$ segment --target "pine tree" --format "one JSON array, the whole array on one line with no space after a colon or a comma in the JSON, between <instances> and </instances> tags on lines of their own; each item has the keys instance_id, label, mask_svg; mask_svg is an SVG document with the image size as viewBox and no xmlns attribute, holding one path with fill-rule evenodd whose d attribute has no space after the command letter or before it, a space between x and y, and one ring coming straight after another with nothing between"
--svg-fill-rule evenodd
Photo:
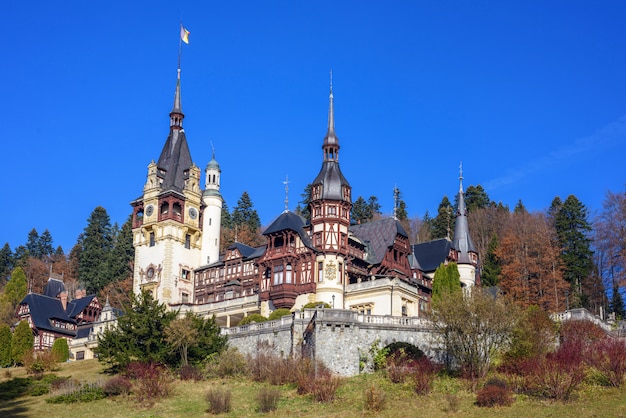
<instances>
[{"instance_id":1,"label":"pine tree","mask_svg":"<svg viewBox=\"0 0 626 418\"><path fill-rule=\"evenodd\" d=\"M255 231L259 229L261 225L260 219L257 212L254 208L250 197L246 191L244 191L241 196L236 207L233 210L232 218L234 226L240 228L245 227L251 231Z\"/></svg>"},{"instance_id":2,"label":"pine tree","mask_svg":"<svg viewBox=\"0 0 626 418\"><path fill-rule=\"evenodd\" d=\"M361 195L354 202L351 211L350 220L352 225L366 223L369 217L367 204L365 200Z\"/></svg>"},{"instance_id":3,"label":"pine tree","mask_svg":"<svg viewBox=\"0 0 626 418\"><path fill-rule=\"evenodd\" d=\"M134 251L132 229L132 215L130 215L119 231L115 228L116 232L114 239L114 246L109 255L108 282L113 283L126 280L133 275Z\"/></svg>"},{"instance_id":4,"label":"pine tree","mask_svg":"<svg viewBox=\"0 0 626 418\"><path fill-rule=\"evenodd\" d=\"M481 275L481 282L484 287L488 287L497 286L501 269L498 258L495 253L498 247L498 239L496 234L494 233L489 244L487 253L483 261L483 265Z\"/></svg>"},{"instance_id":5,"label":"pine tree","mask_svg":"<svg viewBox=\"0 0 626 418\"><path fill-rule=\"evenodd\" d=\"M612 296L610 306L611 312L614 312L617 318L622 319L625 317L626 311L622 295L621 295L619 286L615 285L612 290Z\"/></svg>"},{"instance_id":6,"label":"pine tree","mask_svg":"<svg viewBox=\"0 0 626 418\"><path fill-rule=\"evenodd\" d=\"M518 202L514 208L513 214L529 213L528 212L521 199L519 199Z\"/></svg>"},{"instance_id":7,"label":"pine tree","mask_svg":"<svg viewBox=\"0 0 626 418\"><path fill-rule=\"evenodd\" d=\"M39 234L34 227L29 233L27 239L26 248L30 257L41 258L40 250L39 245Z\"/></svg>"},{"instance_id":8,"label":"pine tree","mask_svg":"<svg viewBox=\"0 0 626 418\"><path fill-rule=\"evenodd\" d=\"M470 213L477 209L489 207L490 201L489 196L481 185L475 186L469 186L466 190L464 194L464 198L466 206L468 213Z\"/></svg>"},{"instance_id":9,"label":"pine tree","mask_svg":"<svg viewBox=\"0 0 626 418\"><path fill-rule=\"evenodd\" d=\"M79 257L79 279L83 282L88 293L92 294L96 293L106 285L109 281L107 265L113 246L113 231L108 214L104 208L99 206L95 208L88 219L88 223L83 232L80 243L81 245L81 251Z\"/></svg>"},{"instance_id":10,"label":"pine tree","mask_svg":"<svg viewBox=\"0 0 626 418\"><path fill-rule=\"evenodd\" d=\"M12 336L11 331L9 325L5 324L0 324L0 367L8 367L12 365L11 348L11 344Z\"/></svg>"},{"instance_id":11,"label":"pine tree","mask_svg":"<svg viewBox=\"0 0 626 418\"><path fill-rule=\"evenodd\" d=\"M574 297L571 306L576 307L582 306L588 308L589 295L583 294L583 287L590 277L593 266L593 252L590 247L591 243L589 236L591 227L587 219L588 215L587 209L574 195L570 195L563 203L559 204L559 199L554 199L549 212L556 230L558 243L561 250L561 258L564 268L564 278L570 285Z\"/></svg>"},{"instance_id":12,"label":"pine tree","mask_svg":"<svg viewBox=\"0 0 626 418\"><path fill-rule=\"evenodd\" d=\"M30 351L33 350L34 338L31 328L26 320L22 320L16 327L11 340L11 358L13 363L19 365L23 364L24 355Z\"/></svg>"},{"instance_id":13,"label":"pine tree","mask_svg":"<svg viewBox=\"0 0 626 418\"><path fill-rule=\"evenodd\" d=\"M45 259L44 261L50 258L53 254L53 239L51 234L48 229L45 229L43 233L40 235L39 240L37 245L40 258Z\"/></svg>"},{"instance_id":14,"label":"pine tree","mask_svg":"<svg viewBox=\"0 0 626 418\"><path fill-rule=\"evenodd\" d=\"M437 216L433 219L431 235L433 239L438 239L448 237L450 237L452 231L454 227L453 212L452 207L449 200L445 195L439 205L438 210Z\"/></svg>"},{"instance_id":15,"label":"pine tree","mask_svg":"<svg viewBox=\"0 0 626 418\"><path fill-rule=\"evenodd\" d=\"M107 364L114 370L125 367L132 361L141 361L167 363L171 351L166 341L165 330L168 325L176 316L176 312L170 311L165 305L154 300L150 294L145 291L133 298L132 306L128 305L124 307L125 314L118 319L117 328L106 330L98 339L98 345L95 350L98 356L99 361Z\"/></svg>"},{"instance_id":16,"label":"pine tree","mask_svg":"<svg viewBox=\"0 0 626 418\"><path fill-rule=\"evenodd\" d=\"M301 199L298 203L297 208L296 206L295 212L304 218L308 221L310 221L310 212L309 205L311 197L311 190L312 186L309 182L301 195Z\"/></svg>"},{"instance_id":17,"label":"pine tree","mask_svg":"<svg viewBox=\"0 0 626 418\"><path fill-rule=\"evenodd\" d=\"M10 247L8 241L0 250L0 289L2 289L6 283L13 268L13 254Z\"/></svg>"}]
</instances>

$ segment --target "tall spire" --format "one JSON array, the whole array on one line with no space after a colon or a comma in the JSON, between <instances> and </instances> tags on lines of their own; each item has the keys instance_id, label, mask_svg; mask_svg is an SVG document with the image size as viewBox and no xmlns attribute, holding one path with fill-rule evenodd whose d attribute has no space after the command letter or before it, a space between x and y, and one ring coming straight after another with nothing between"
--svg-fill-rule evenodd
<instances>
[{"instance_id":1,"label":"tall spire","mask_svg":"<svg viewBox=\"0 0 626 418\"><path fill-rule=\"evenodd\" d=\"M283 183L285 186L285 202L284 200L285 206L285 212L288 212L289 210L289 203L288 194L289 188L288 184L291 182L288 180L288 176L287 174L285 181L283 181Z\"/></svg>"},{"instance_id":2,"label":"tall spire","mask_svg":"<svg viewBox=\"0 0 626 418\"><path fill-rule=\"evenodd\" d=\"M323 147L324 153L324 161L338 161L338 157L339 143L335 133L334 114L334 103L332 79L332 69L330 75L330 84L329 103L328 122L328 126L326 135L324 139Z\"/></svg>"},{"instance_id":3,"label":"tall spire","mask_svg":"<svg viewBox=\"0 0 626 418\"><path fill-rule=\"evenodd\" d=\"M181 70L179 66L177 74L177 82L176 86L174 102L172 110L170 113L170 127L177 129L182 129L182 123L184 116L182 111L181 90L180 82L181 74Z\"/></svg>"},{"instance_id":4,"label":"tall spire","mask_svg":"<svg viewBox=\"0 0 626 418\"><path fill-rule=\"evenodd\" d=\"M465 204L463 188L462 182L463 178L462 171L462 165L461 163L459 178L459 189L457 201L458 208L457 209L454 233L453 246L458 252L458 263L473 263L468 253L478 253L470 237L469 230L466 205Z\"/></svg>"}]
</instances>

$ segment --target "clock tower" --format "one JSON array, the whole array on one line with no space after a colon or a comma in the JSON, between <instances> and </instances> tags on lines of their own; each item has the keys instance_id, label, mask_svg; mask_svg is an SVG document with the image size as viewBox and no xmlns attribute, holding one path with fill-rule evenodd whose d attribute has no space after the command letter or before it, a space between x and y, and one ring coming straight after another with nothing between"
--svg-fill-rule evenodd
<instances>
[{"instance_id":1,"label":"clock tower","mask_svg":"<svg viewBox=\"0 0 626 418\"><path fill-rule=\"evenodd\" d=\"M153 161L148 165L147 180L143 189L143 195L131 203L133 207L133 244L135 248L135 259L133 279L133 292L138 293L142 290L150 291L155 299L167 304L191 303L193 299L193 269L200 265L202 238L202 217L205 206L200 185L200 170L192 161L183 125L184 116L181 101L180 72L179 67L173 107L170 113L170 131L157 163Z\"/></svg>"}]
</instances>

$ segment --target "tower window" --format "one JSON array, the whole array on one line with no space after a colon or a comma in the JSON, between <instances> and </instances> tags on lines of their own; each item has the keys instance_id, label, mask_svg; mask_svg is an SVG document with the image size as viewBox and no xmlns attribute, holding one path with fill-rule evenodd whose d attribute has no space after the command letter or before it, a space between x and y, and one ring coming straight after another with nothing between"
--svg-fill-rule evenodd
<instances>
[{"instance_id":1,"label":"tower window","mask_svg":"<svg viewBox=\"0 0 626 418\"><path fill-rule=\"evenodd\" d=\"M190 248L190 234L186 234L185 239L185 248L188 249Z\"/></svg>"},{"instance_id":2,"label":"tower window","mask_svg":"<svg viewBox=\"0 0 626 418\"><path fill-rule=\"evenodd\" d=\"M318 282L322 282L323 280L323 262L318 262Z\"/></svg>"},{"instance_id":3,"label":"tower window","mask_svg":"<svg viewBox=\"0 0 626 418\"><path fill-rule=\"evenodd\" d=\"M286 269L285 283L292 283L292 266L291 264L287 264Z\"/></svg>"},{"instance_id":4,"label":"tower window","mask_svg":"<svg viewBox=\"0 0 626 418\"><path fill-rule=\"evenodd\" d=\"M149 241L149 246L151 247L155 246L155 236L154 232L150 232Z\"/></svg>"}]
</instances>

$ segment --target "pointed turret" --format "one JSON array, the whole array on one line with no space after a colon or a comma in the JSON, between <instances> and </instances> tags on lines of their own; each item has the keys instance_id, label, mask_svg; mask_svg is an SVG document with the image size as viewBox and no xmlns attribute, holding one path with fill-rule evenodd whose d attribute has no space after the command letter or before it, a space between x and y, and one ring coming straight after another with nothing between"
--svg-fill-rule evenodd
<instances>
[{"instance_id":1,"label":"pointed turret","mask_svg":"<svg viewBox=\"0 0 626 418\"><path fill-rule=\"evenodd\" d=\"M459 179L460 185L458 195L456 219L452 244L457 253L457 262L461 275L461 281L466 285L474 285L476 280L475 273L475 269L478 260L477 251L470 237L466 205L465 206L463 187L462 182L463 178L461 167ZM461 265L468 265L472 267L465 274L461 269Z\"/></svg>"},{"instance_id":2,"label":"pointed turret","mask_svg":"<svg viewBox=\"0 0 626 418\"><path fill-rule=\"evenodd\" d=\"M163 190L174 190L179 192L183 190L189 170L193 165L184 130L182 126L184 115L182 111L180 79L180 69L178 69L178 75L174 103L170 116L170 132L163 148L157 164L157 175L161 180L161 186Z\"/></svg>"},{"instance_id":3,"label":"pointed turret","mask_svg":"<svg viewBox=\"0 0 626 418\"><path fill-rule=\"evenodd\" d=\"M331 70L330 79L329 108L328 115L328 123L327 132L322 146L324 153L324 161L338 161L339 142L337 137L335 133L334 118L334 102L332 80L332 72Z\"/></svg>"},{"instance_id":4,"label":"pointed turret","mask_svg":"<svg viewBox=\"0 0 626 418\"><path fill-rule=\"evenodd\" d=\"M182 111L181 91L180 82L180 67L178 70L177 84L176 86L174 102L172 110L170 113L170 126L177 129L182 129L182 122L184 118L184 115Z\"/></svg>"},{"instance_id":5,"label":"pointed turret","mask_svg":"<svg viewBox=\"0 0 626 418\"><path fill-rule=\"evenodd\" d=\"M323 163L321 171L312 183L313 186L320 185L313 190L319 191L311 199L327 199L351 202L349 194L350 185L341 172L338 161L339 143L338 139L335 133L334 118L334 101L332 83L332 71L331 73L329 104L328 123L327 132L322 145L323 153Z\"/></svg>"}]
</instances>

